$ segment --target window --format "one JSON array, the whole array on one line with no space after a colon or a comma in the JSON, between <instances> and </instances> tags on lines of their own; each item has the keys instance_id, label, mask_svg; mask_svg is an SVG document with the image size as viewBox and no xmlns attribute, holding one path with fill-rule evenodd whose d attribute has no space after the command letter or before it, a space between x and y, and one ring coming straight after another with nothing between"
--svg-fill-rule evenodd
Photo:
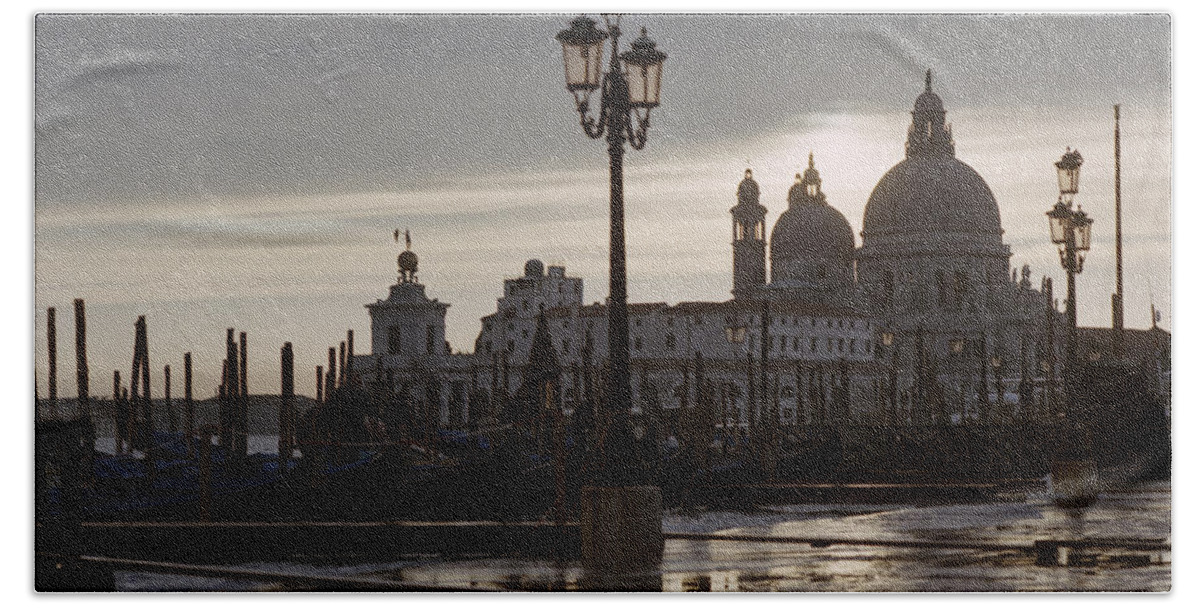
<instances>
[{"instance_id":1,"label":"window","mask_svg":"<svg viewBox=\"0 0 1200 608\"><path fill-rule=\"evenodd\" d=\"M529 337L529 335L528 330L522 330L522 338L524 339L528 339Z\"/></svg>"},{"instance_id":2,"label":"window","mask_svg":"<svg viewBox=\"0 0 1200 608\"><path fill-rule=\"evenodd\" d=\"M402 345L401 328L398 326L390 326L388 329L388 354L399 354L402 349Z\"/></svg>"},{"instance_id":3,"label":"window","mask_svg":"<svg viewBox=\"0 0 1200 608\"><path fill-rule=\"evenodd\" d=\"M563 339L562 342L562 348L563 352L568 352L570 351L571 343L570 339Z\"/></svg>"},{"instance_id":4,"label":"window","mask_svg":"<svg viewBox=\"0 0 1200 608\"><path fill-rule=\"evenodd\" d=\"M764 224L761 220L755 223L755 240L764 240Z\"/></svg>"},{"instance_id":5,"label":"window","mask_svg":"<svg viewBox=\"0 0 1200 608\"><path fill-rule=\"evenodd\" d=\"M810 338L810 352L816 352L817 348L817 340L816 338L812 338L811 340Z\"/></svg>"},{"instance_id":6,"label":"window","mask_svg":"<svg viewBox=\"0 0 1200 608\"><path fill-rule=\"evenodd\" d=\"M844 328L844 320L840 319L838 325L839 329Z\"/></svg>"},{"instance_id":7,"label":"window","mask_svg":"<svg viewBox=\"0 0 1200 608\"><path fill-rule=\"evenodd\" d=\"M827 341L826 352L832 352L832 348L833 340L832 338L827 338Z\"/></svg>"},{"instance_id":8,"label":"window","mask_svg":"<svg viewBox=\"0 0 1200 608\"><path fill-rule=\"evenodd\" d=\"M673 327L673 321L674 321L673 317L668 317L666 320L666 325L669 327Z\"/></svg>"},{"instance_id":9,"label":"window","mask_svg":"<svg viewBox=\"0 0 1200 608\"><path fill-rule=\"evenodd\" d=\"M641 327L642 325L642 320L641 318L637 318L636 320L635 318L635 326L637 327Z\"/></svg>"},{"instance_id":10,"label":"window","mask_svg":"<svg viewBox=\"0 0 1200 608\"><path fill-rule=\"evenodd\" d=\"M815 318L810 318L810 323L811 327L816 327L816 318L814 317Z\"/></svg>"},{"instance_id":11,"label":"window","mask_svg":"<svg viewBox=\"0 0 1200 608\"><path fill-rule=\"evenodd\" d=\"M698 325L702 324L702 318L698 315L694 317L694 325Z\"/></svg>"},{"instance_id":12,"label":"window","mask_svg":"<svg viewBox=\"0 0 1200 608\"><path fill-rule=\"evenodd\" d=\"M506 349L508 353L513 353L515 349L513 340L509 339L507 343Z\"/></svg>"},{"instance_id":13,"label":"window","mask_svg":"<svg viewBox=\"0 0 1200 608\"><path fill-rule=\"evenodd\" d=\"M855 352L856 343L856 339L850 339L849 345L849 349L851 353Z\"/></svg>"},{"instance_id":14,"label":"window","mask_svg":"<svg viewBox=\"0 0 1200 608\"><path fill-rule=\"evenodd\" d=\"M734 237L735 241L742 241L745 237L745 229L743 225L739 222L735 220L734 229L735 227L734 233L735 231Z\"/></svg>"},{"instance_id":15,"label":"window","mask_svg":"<svg viewBox=\"0 0 1200 608\"><path fill-rule=\"evenodd\" d=\"M529 310L529 302L526 300L522 300L522 308L525 312Z\"/></svg>"},{"instance_id":16,"label":"window","mask_svg":"<svg viewBox=\"0 0 1200 608\"><path fill-rule=\"evenodd\" d=\"M792 347L793 351L797 351L797 353L800 349L799 344L799 338L797 337L793 337Z\"/></svg>"},{"instance_id":17,"label":"window","mask_svg":"<svg viewBox=\"0 0 1200 608\"><path fill-rule=\"evenodd\" d=\"M844 352L845 339L839 338L838 341L838 351L839 353Z\"/></svg>"},{"instance_id":18,"label":"window","mask_svg":"<svg viewBox=\"0 0 1200 608\"><path fill-rule=\"evenodd\" d=\"M665 347L669 350L675 350L676 346L676 342L674 334L667 334L665 338Z\"/></svg>"},{"instance_id":19,"label":"window","mask_svg":"<svg viewBox=\"0 0 1200 608\"><path fill-rule=\"evenodd\" d=\"M634 338L634 349L637 350L641 350L642 348L642 341L640 336Z\"/></svg>"}]
</instances>

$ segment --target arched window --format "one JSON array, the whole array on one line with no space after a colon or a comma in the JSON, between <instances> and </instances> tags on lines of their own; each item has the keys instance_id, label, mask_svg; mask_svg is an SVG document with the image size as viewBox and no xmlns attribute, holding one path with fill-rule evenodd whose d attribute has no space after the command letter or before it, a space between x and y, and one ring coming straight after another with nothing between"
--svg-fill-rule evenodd
<instances>
[{"instance_id":1,"label":"arched window","mask_svg":"<svg viewBox=\"0 0 1200 608\"><path fill-rule=\"evenodd\" d=\"M755 224L755 240L764 240L764 224L761 220Z\"/></svg>"}]
</instances>

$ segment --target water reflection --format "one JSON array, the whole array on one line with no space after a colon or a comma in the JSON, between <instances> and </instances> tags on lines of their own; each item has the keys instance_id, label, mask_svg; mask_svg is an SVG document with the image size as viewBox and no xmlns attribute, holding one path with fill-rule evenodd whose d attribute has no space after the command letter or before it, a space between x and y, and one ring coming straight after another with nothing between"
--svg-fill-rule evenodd
<instances>
[{"instance_id":1,"label":"water reflection","mask_svg":"<svg viewBox=\"0 0 1200 608\"><path fill-rule=\"evenodd\" d=\"M659 590L671 592L795 591L1169 591L1171 568L1169 552L1090 547L1056 555L1050 565L1038 565L1033 541L1047 539L1058 541L1116 539L1169 542L1171 493L1166 483L1102 495L1096 505L1084 510L1062 511L1046 497L1035 495L1024 501L914 507L898 505L811 505L748 511L666 515L663 528L667 532L721 533L814 538L935 540L977 543L981 548L936 549L835 544L819 547L796 543L773 543L720 540L666 540L661 572L621 579L586 573L577 562L505 558L458 560L429 557L416 561L354 566L354 573L429 584L488 590L552 591L597 590ZM296 565L274 564L284 570Z\"/></svg>"}]
</instances>

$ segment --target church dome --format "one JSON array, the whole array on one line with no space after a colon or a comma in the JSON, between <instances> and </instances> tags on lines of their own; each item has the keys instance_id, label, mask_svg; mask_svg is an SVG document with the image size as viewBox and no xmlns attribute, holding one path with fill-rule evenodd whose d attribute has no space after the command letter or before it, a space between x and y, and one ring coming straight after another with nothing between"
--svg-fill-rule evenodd
<instances>
[{"instance_id":1,"label":"church dome","mask_svg":"<svg viewBox=\"0 0 1200 608\"><path fill-rule=\"evenodd\" d=\"M998 205L988 185L974 169L952 156L910 157L891 168L879 181L870 195L864 212L863 237L891 235L927 235L948 233L986 235L999 244L1002 232Z\"/></svg>"},{"instance_id":2,"label":"church dome","mask_svg":"<svg viewBox=\"0 0 1200 608\"><path fill-rule=\"evenodd\" d=\"M810 153L809 166L803 174L797 174L797 181L790 189L788 195L789 208L780 215L772 231L770 246L773 271L776 266L793 259L819 257L851 258L855 250L853 231L845 217L838 211L827 204L824 193L820 189L820 177Z\"/></svg>"},{"instance_id":3,"label":"church dome","mask_svg":"<svg viewBox=\"0 0 1200 608\"><path fill-rule=\"evenodd\" d=\"M803 205L789 208L781 214L772 230L770 248L773 265L790 258L819 256L826 257L853 257L854 241L853 231L847 220L839 211L828 205Z\"/></svg>"},{"instance_id":4,"label":"church dome","mask_svg":"<svg viewBox=\"0 0 1200 608\"><path fill-rule=\"evenodd\" d=\"M940 98L932 89L932 74L927 72L924 92L915 101L906 147L906 158L887 172L878 182L870 196L864 211L863 229L864 247L874 237L893 235L907 240L952 235L972 235L976 242L1000 245L1002 232L998 206L993 193L980 175L969 166L956 158L951 128L945 123L945 112Z\"/></svg>"}]
</instances>

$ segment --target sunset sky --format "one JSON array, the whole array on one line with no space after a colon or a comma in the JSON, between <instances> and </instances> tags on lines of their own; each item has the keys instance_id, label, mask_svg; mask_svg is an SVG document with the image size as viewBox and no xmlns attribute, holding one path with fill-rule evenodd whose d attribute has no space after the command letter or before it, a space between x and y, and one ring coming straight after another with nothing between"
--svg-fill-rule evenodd
<instances>
[{"instance_id":1,"label":"sunset sky","mask_svg":"<svg viewBox=\"0 0 1200 608\"><path fill-rule=\"evenodd\" d=\"M584 137L562 77L561 48L552 38L571 16L248 16L73 16L40 16L35 27L35 144L36 362L39 392L46 393L45 308L58 307L59 395L74 396L72 298L87 300L92 394L109 395L113 368L129 374L136 316L146 314L156 394L165 363L182 379L182 353L194 352L197 396L215 393L227 326L249 333L251 392L277 392L279 347L288 340L296 347L298 392L313 394L312 368L352 327L360 352L369 345L369 318L363 305L383 297L396 278L394 228L411 229L427 294L450 304L446 329L454 350L471 351L481 317L494 311L504 278L516 277L530 257L562 265L584 280L586 302L604 300L607 282L607 159L603 143ZM859 232L866 200L879 177L904 157L905 129L928 67L953 125L958 155L988 182L999 203L1012 268L1053 277L1060 298L1066 283L1044 219L1058 192L1052 163L1071 145L1084 155L1079 203L1095 220L1093 249L1079 279L1081 325L1107 325L1114 282L1112 104L1122 103L1122 174L1127 327L1148 328L1152 301L1171 328L1172 145L1171 20L1165 15L947 16L925 15L634 15L623 17L624 47L643 25L667 54L661 107L654 111L647 149L625 156L630 295L633 302L726 300L731 286L729 211L744 168L753 168L771 224L786 207L786 191L813 151L828 199Z\"/></svg>"}]
</instances>

